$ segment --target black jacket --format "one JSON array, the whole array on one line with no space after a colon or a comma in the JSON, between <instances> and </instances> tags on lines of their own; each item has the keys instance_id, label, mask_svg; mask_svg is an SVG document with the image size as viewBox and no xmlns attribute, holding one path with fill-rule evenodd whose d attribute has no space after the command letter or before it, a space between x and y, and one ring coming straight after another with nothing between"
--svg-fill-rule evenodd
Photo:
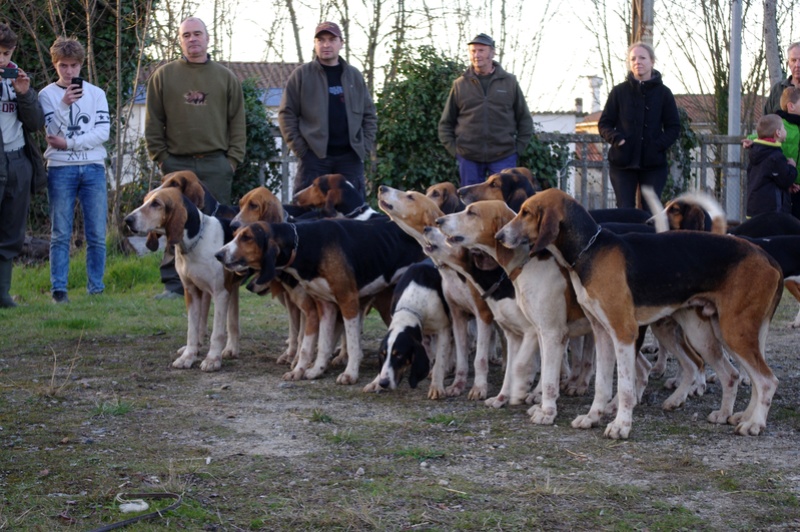
<instances>
[{"instance_id":1,"label":"black jacket","mask_svg":"<svg viewBox=\"0 0 800 532\"><path fill-rule=\"evenodd\" d=\"M794 182L797 175L797 169L790 165L782 152L780 145L757 140L750 149L747 179L747 217L767 212L782 212L791 214L791 200L788 189Z\"/></svg>"},{"instance_id":2,"label":"black jacket","mask_svg":"<svg viewBox=\"0 0 800 532\"><path fill-rule=\"evenodd\" d=\"M609 162L613 167L633 169L661 167L667 164L666 151L677 139L680 134L680 120L673 94L662 82L661 74L654 70L650 80L639 82L630 71L626 81L612 88L598 123L599 132L611 146L608 156ZM624 139L626 143L621 147L617 144Z\"/></svg>"}]
</instances>

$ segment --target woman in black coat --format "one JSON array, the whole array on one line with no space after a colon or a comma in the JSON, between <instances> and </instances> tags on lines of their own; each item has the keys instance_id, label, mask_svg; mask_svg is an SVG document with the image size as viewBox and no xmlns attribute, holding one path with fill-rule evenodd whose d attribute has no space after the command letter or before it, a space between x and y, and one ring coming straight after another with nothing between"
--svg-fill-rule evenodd
<instances>
[{"instance_id":1,"label":"woman in black coat","mask_svg":"<svg viewBox=\"0 0 800 532\"><path fill-rule=\"evenodd\" d=\"M666 183L669 168L667 162L666 151L677 139L680 133L680 120L673 94L662 82L661 74L653 68L655 58L653 49L650 45L640 42L632 45L628 50L628 62L630 69L626 81L612 88L598 123L599 133L611 145L608 155L611 183L616 194L617 207L635 207L640 185L651 185L659 197Z\"/></svg>"}]
</instances>

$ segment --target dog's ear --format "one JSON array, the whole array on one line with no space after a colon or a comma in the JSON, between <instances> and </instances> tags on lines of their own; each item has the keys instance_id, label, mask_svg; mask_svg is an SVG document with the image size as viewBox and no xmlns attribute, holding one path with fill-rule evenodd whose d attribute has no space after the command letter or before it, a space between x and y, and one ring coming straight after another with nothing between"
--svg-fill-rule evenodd
<instances>
[{"instance_id":1,"label":"dog's ear","mask_svg":"<svg viewBox=\"0 0 800 532\"><path fill-rule=\"evenodd\" d=\"M325 203L322 209L322 211L325 217L332 218L337 217L338 213L335 207L337 194L332 191L328 191L325 197Z\"/></svg>"},{"instance_id":2,"label":"dog's ear","mask_svg":"<svg viewBox=\"0 0 800 532\"><path fill-rule=\"evenodd\" d=\"M152 231L148 233L145 244L147 249L151 251L157 251L159 247L159 236L156 232Z\"/></svg>"},{"instance_id":3,"label":"dog's ear","mask_svg":"<svg viewBox=\"0 0 800 532\"><path fill-rule=\"evenodd\" d=\"M255 240L258 246L262 251L260 266L260 271L257 280L257 284L265 284L273 280L277 276L276 263L275 265L279 250L278 245L273 241L271 231L267 231L261 223L257 223L250 226Z\"/></svg>"},{"instance_id":4,"label":"dog's ear","mask_svg":"<svg viewBox=\"0 0 800 532\"><path fill-rule=\"evenodd\" d=\"M183 193L198 209L202 210L205 206L205 199L206 191L199 179L195 180L187 180L184 176L185 182Z\"/></svg>"},{"instance_id":5,"label":"dog's ear","mask_svg":"<svg viewBox=\"0 0 800 532\"><path fill-rule=\"evenodd\" d=\"M548 246L555 242L559 234L561 217L559 209L549 206L538 206L534 222L538 218L538 234L534 245L530 254L535 254L543 250Z\"/></svg>"},{"instance_id":6,"label":"dog's ear","mask_svg":"<svg viewBox=\"0 0 800 532\"><path fill-rule=\"evenodd\" d=\"M168 244L175 245L179 244L183 238L183 234L188 215L185 207L182 202L178 204L172 201L172 198L162 194L161 196L164 202L165 232Z\"/></svg>"},{"instance_id":7,"label":"dog's ear","mask_svg":"<svg viewBox=\"0 0 800 532\"><path fill-rule=\"evenodd\" d=\"M418 383L428 377L430 370L430 361L427 353L425 349L421 344L416 343L412 354L411 367L409 374L409 384L412 389L417 387Z\"/></svg>"},{"instance_id":8,"label":"dog's ear","mask_svg":"<svg viewBox=\"0 0 800 532\"><path fill-rule=\"evenodd\" d=\"M516 188L510 196L507 203L510 208L516 212L520 210L522 204L527 200L530 195L524 188ZM524 182L521 179L520 183Z\"/></svg>"}]
</instances>

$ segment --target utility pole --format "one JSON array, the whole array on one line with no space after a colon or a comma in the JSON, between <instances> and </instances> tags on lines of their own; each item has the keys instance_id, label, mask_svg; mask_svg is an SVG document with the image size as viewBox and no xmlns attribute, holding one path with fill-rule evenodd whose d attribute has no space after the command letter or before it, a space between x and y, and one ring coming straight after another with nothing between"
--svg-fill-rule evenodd
<instances>
[{"instance_id":1,"label":"utility pole","mask_svg":"<svg viewBox=\"0 0 800 532\"><path fill-rule=\"evenodd\" d=\"M632 0L632 19L630 40L629 45L638 42L643 42L652 46L653 42L654 0Z\"/></svg>"},{"instance_id":2,"label":"utility pole","mask_svg":"<svg viewBox=\"0 0 800 532\"><path fill-rule=\"evenodd\" d=\"M728 136L741 136L741 47L742 25L742 0L731 0L731 18L729 91L728 100ZM741 173L738 164L741 157L741 147L737 144L728 145L727 161L729 165L727 169L725 183L725 208L729 219L741 219Z\"/></svg>"}]
</instances>

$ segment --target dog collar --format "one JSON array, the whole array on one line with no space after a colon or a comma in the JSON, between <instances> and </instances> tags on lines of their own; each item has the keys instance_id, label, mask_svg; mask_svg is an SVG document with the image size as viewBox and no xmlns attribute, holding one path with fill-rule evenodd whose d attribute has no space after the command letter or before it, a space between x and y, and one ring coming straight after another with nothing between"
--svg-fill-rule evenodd
<instances>
[{"instance_id":1,"label":"dog collar","mask_svg":"<svg viewBox=\"0 0 800 532\"><path fill-rule=\"evenodd\" d=\"M299 238L295 224L288 224L292 227L294 234L294 243L292 251L291 251L289 259L285 265L278 267L282 270L291 266L296 258L298 246L299 246Z\"/></svg>"},{"instance_id":2,"label":"dog collar","mask_svg":"<svg viewBox=\"0 0 800 532\"><path fill-rule=\"evenodd\" d=\"M394 315L398 312L404 311L409 313L416 317L420 323L424 323L424 320L421 314L415 310L407 307L401 307L396 309L395 308Z\"/></svg>"},{"instance_id":3,"label":"dog collar","mask_svg":"<svg viewBox=\"0 0 800 532\"><path fill-rule=\"evenodd\" d=\"M489 297L496 292L500 285L507 277L505 270L504 270L501 275L497 282L496 282L485 292L481 296L482 299L485 300Z\"/></svg>"},{"instance_id":4,"label":"dog collar","mask_svg":"<svg viewBox=\"0 0 800 532\"><path fill-rule=\"evenodd\" d=\"M369 207L369 206L366 202L349 213L344 216L347 218L354 218L364 213Z\"/></svg>"},{"instance_id":5,"label":"dog collar","mask_svg":"<svg viewBox=\"0 0 800 532\"><path fill-rule=\"evenodd\" d=\"M574 268L575 265L584 253L593 245L600 233L603 228L598 224L596 233L592 236L587 244L583 248L579 253L575 260L570 265L571 268Z\"/></svg>"},{"instance_id":6,"label":"dog collar","mask_svg":"<svg viewBox=\"0 0 800 532\"><path fill-rule=\"evenodd\" d=\"M182 242L181 244L181 248L184 253L191 253L197 246L202 239L205 227L205 215L199 212L200 216L200 226L197 237L187 246Z\"/></svg>"}]
</instances>

